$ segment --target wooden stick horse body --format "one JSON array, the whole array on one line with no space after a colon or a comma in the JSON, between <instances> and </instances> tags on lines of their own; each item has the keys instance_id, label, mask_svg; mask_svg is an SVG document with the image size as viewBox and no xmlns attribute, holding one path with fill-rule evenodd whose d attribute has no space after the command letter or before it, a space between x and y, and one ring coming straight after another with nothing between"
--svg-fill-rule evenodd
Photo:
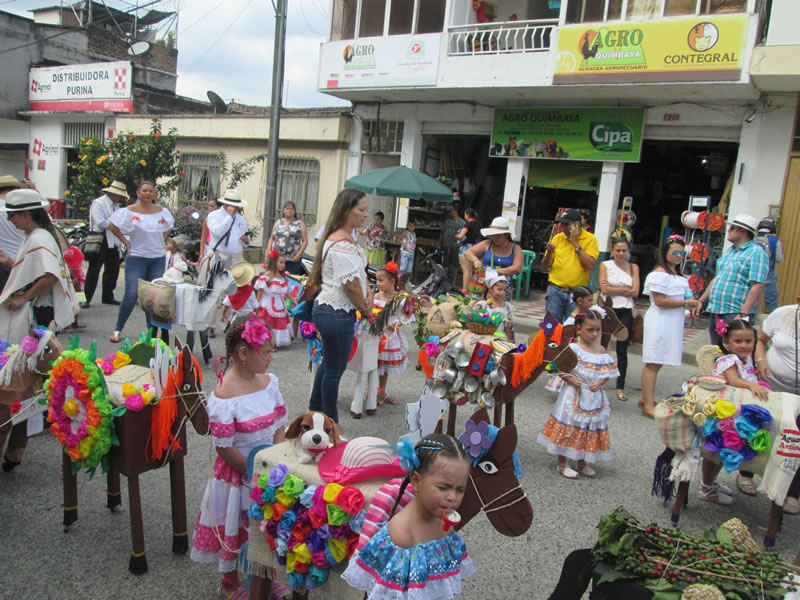
<instances>
[{"instance_id":1,"label":"wooden stick horse body","mask_svg":"<svg viewBox=\"0 0 800 600\"><path fill-rule=\"evenodd\" d=\"M197 433L205 436L209 431L209 421L201 385L202 375L197 362L189 350L176 340L178 350L176 364L169 369L163 393L156 405L147 406L139 412L128 411L123 415L115 418L115 431L120 444L111 448L108 476L107 507L113 511L120 503L120 474L127 476L132 547L129 569L133 574L144 574L148 569L145 550L139 475L169 464L173 531L173 553L185 553L188 549L188 536L183 459L187 452L186 420L190 419ZM77 520L77 481L70 457L64 454L62 466L64 484L64 531ZM167 429L158 434L159 424Z\"/></svg>"},{"instance_id":2,"label":"wooden stick horse body","mask_svg":"<svg viewBox=\"0 0 800 600\"><path fill-rule=\"evenodd\" d=\"M4 455L3 470L9 473L21 462L28 442L27 429L27 418L41 418L41 407L38 401L42 391L42 386L52 363L60 354L63 348L53 333L45 329L38 329L31 332L27 340L4 358L4 364L0 368L0 451L2 451L8 436L8 446Z\"/></svg>"}]
</instances>

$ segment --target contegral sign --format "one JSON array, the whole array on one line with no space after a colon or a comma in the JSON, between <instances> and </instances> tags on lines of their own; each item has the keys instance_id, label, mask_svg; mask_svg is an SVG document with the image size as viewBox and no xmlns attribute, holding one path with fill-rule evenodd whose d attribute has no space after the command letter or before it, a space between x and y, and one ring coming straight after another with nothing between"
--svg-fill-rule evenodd
<instances>
[{"instance_id":1,"label":"contegral sign","mask_svg":"<svg viewBox=\"0 0 800 600\"><path fill-rule=\"evenodd\" d=\"M629 23L601 23L564 26L559 28L553 83L562 84L738 80L740 76L749 15L715 16L706 15L684 19Z\"/></svg>"},{"instance_id":2,"label":"contegral sign","mask_svg":"<svg viewBox=\"0 0 800 600\"><path fill-rule=\"evenodd\" d=\"M133 76L131 62L114 62L92 63L53 67L43 67L31 68L29 78L30 111L94 111L133 112L132 89Z\"/></svg>"},{"instance_id":3,"label":"contegral sign","mask_svg":"<svg viewBox=\"0 0 800 600\"><path fill-rule=\"evenodd\" d=\"M585 108L555 107L551 108L495 108L489 156L500 157L518 157L578 160L638 162L640 157L644 116L644 109L635 107Z\"/></svg>"},{"instance_id":4,"label":"contegral sign","mask_svg":"<svg viewBox=\"0 0 800 600\"><path fill-rule=\"evenodd\" d=\"M438 69L441 34L430 34L366 38L326 43L321 46L318 84L320 89L427 86L436 86Z\"/></svg>"}]
</instances>

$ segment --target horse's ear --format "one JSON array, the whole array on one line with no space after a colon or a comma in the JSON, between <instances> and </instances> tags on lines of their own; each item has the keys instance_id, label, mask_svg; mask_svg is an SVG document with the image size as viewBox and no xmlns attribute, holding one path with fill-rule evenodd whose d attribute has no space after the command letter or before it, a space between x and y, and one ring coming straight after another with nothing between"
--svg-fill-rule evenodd
<instances>
[{"instance_id":1,"label":"horse's ear","mask_svg":"<svg viewBox=\"0 0 800 600\"><path fill-rule=\"evenodd\" d=\"M475 412L470 418L473 422L473 423L477 424L481 422L485 422L490 423L488 412L485 407Z\"/></svg>"},{"instance_id":2,"label":"horse's ear","mask_svg":"<svg viewBox=\"0 0 800 600\"><path fill-rule=\"evenodd\" d=\"M181 355L181 361L183 373L185 377L189 376L192 372L193 366L192 354L188 347L189 346L182 346L179 351Z\"/></svg>"},{"instance_id":3,"label":"horse's ear","mask_svg":"<svg viewBox=\"0 0 800 600\"><path fill-rule=\"evenodd\" d=\"M177 335L174 338L174 340L175 346L179 353L185 347Z\"/></svg>"},{"instance_id":4,"label":"horse's ear","mask_svg":"<svg viewBox=\"0 0 800 600\"><path fill-rule=\"evenodd\" d=\"M500 429L491 450L491 455L499 464L511 458L516 448L518 438L516 426L512 424Z\"/></svg>"}]
</instances>

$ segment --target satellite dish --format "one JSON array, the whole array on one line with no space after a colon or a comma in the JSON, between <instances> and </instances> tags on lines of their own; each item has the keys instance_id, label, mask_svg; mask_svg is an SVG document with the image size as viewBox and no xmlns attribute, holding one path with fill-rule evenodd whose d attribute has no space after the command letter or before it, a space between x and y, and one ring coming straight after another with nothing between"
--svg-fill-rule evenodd
<instances>
[{"instance_id":1,"label":"satellite dish","mask_svg":"<svg viewBox=\"0 0 800 600\"><path fill-rule=\"evenodd\" d=\"M224 100L217 94L213 91L209 90L207 92L207 96L210 102L214 107L214 113L227 113L228 108Z\"/></svg>"},{"instance_id":2,"label":"satellite dish","mask_svg":"<svg viewBox=\"0 0 800 600\"><path fill-rule=\"evenodd\" d=\"M150 47L150 43L145 41L138 41L131 44L128 49L128 54L134 56L141 55L149 51Z\"/></svg>"}]
</instances>

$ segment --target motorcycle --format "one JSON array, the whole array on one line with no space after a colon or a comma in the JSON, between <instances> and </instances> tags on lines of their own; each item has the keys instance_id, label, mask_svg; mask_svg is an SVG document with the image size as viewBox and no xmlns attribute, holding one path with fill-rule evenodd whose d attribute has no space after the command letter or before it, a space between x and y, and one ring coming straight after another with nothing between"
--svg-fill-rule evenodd
<instances>
[{"instance_id":1,"label":"motorcycle","mask_svg":"<svg viewBox=\"0 0 800 600\"><path fill-rule=\"evenodd\" d=\"M69 246L74 246L83 252L86 239L89 232L89 226L85 221L67 225L62 225L61 229L66 237L69 244Z\"/></svg>"},{"instance_id":2,"label":"motorcycle","mask_svg":"<svg viewBox=\"0 0 800 600\"><path fill-rule=\"evenodd\" d=\"M430 274L424 281L417 285L406 285L406 290L410 293L416 296L424 295L436 298L442 295L448 295L452 293L459 293L452 285L449 280L446 269L441 265L444 257L444 249L438 248L425 257L422 263L430 268Z\"/></svg>"}]
</instances>

